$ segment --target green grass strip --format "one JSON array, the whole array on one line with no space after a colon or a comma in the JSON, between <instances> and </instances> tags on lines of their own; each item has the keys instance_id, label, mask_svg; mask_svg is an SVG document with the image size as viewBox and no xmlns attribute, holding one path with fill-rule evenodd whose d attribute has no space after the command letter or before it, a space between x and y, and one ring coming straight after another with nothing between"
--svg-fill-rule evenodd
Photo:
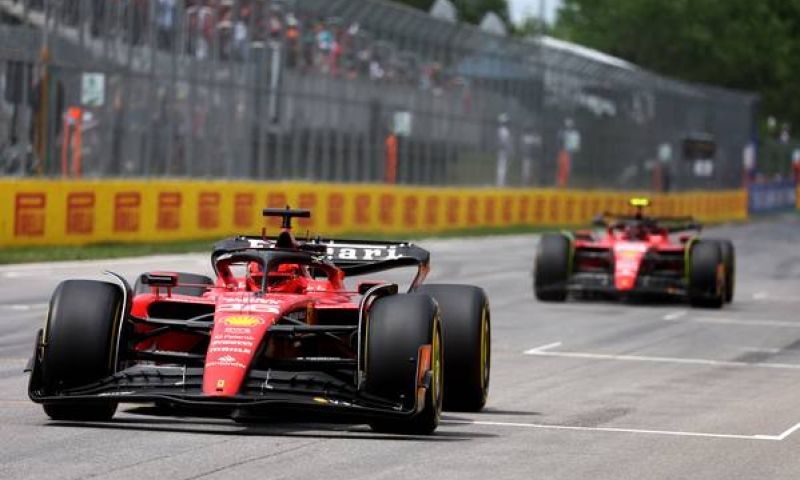
<instances>
[{"instance_id":1,"label":"green grass strip","mask_svg":"<svg viewBox=\"0 0 800 480\"><path fill-rule=\"evenodd\" d=\"M117 258L165 254L177 254L201 252L210 252L213 245L219 238L199 240L153 243L105 243L80 246L55 246L11 247L0 249L0 264L6 264ZM460 229L433 234L421 231L411 232L401 235L367 234L355 232L333 236L337 238L376 240L418 240L436 238L473 237L492 235L506 235L536 233L546 231L555 231L570 227L562 226L547 227L513 226L494 228L474 228Z\"/></svg>"}]
</instances>

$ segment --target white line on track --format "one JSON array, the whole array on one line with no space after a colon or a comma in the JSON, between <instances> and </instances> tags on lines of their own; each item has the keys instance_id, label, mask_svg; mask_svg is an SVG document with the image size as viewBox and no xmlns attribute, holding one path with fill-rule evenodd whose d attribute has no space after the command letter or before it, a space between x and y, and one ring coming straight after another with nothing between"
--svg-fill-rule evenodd
<instances>
[{"instance_id":1,"label":"white line on track","mask_svg":"<svg viewBox=\"0 0 800 480\"><path fill-rule=\"evenodd\" d=\"M8 357L6 358L0 357L0 364L10 364L27 363L28 359L24 358L16 358Z\"/></svg>"},{"instance_id":2,"label":"white line on track","mask_svg":"<svg viewBox=\"0 0 800 480\"><path fill-rule=\"evenodd\" d=\"M788 429L781 434L776 438L779 440L783 440L787 438L799 429L800 429L800 422L798 422L798 423Z\"/></svg>"},{"instance_id":3,"label":"white line on track","mask_svg":"<svg viewBox=\"0 0 800 480\"><path fill-rule=\"evenodd\" d=\"M455 420L443 419L440 423L454 425L475 425L538 429L563 430L590 432L625 433L688 437L767 441L783 441L800 428L800 422L779 435L751 435L733 434L677 431L644 429L605 427L589 427L510 422L504 422L469 420Z\"/></svg>"},{"instance_id":4,"label":"white line on track","mask_svg":"<svg viewBox=\"0 0 800 480\"><path fill-rule=\"evenodd\" d=\"M524 351L523 353L528 355L532 355L554 348L556 348L562 345L562 342L555 342L538 347L537 347Z\"/></svg>"},{"instance_id":5,"label":"white line on track","mask_svg":"<svg viewBox=\"0 0 800 480\"><path fill-rule=\"evenodd\" d=\"M15 311L26 311L38 309L45 309L48 307L48 303L38 303L34 304L0 304L0 309L10 310Z\"/></svg>"},{"instance_id":6,"label":"white line on track","mask_svg":"<svg viewBox=\"0 0 800 480\"><path fill-rule=\"evenodd\" d=\"M687 310L680 310L665 315L661 318L665 321L669 321L679 323L698 323L747 326L764 327L800 328L800 321L791 321L768 319L740 319L728 317L707 316L687 317L689 313Z\"/></svg>"},{"instance_id":7,"label":"white line on track","mask_svg":"<svg viewBox=\"0 0 800 480\"><path fill-rule=\"evenodd\" d=\"M685 316L688 312L685 310L681 310L671 313L667 314L663 316L663 320L672 321L673 321Z\"/></svg>"},{"instance_id":8,"label":"white line on track","mask_svg":"<svg viewBox=\"0 0 800 480\"><path fill-rule=\"evenodd\" d=\"M767 319L755 319L751 320L745 319L739 319L722 317L702 316L686 320L688 322L713 324L734 325L750 326L759 327L770 327L793 328L800 328L800 321L790 321Z\"/></svg>"},{"instance_id":9,"label":"white line on track","mask_svg":"<svg viewBox=\"0 0 800 480\"><path fill-rule=\"evenodd\" d=\"M548 350L561 345L559 341L555 344L551 344L527 350L522 353L526 355L602 360L635 361L641 362L681 364L726 367L749 368L761 368L795 370L800 370L800 364L770 363L752 363L736 361L731 361L691 358L665 357L633 355L592 353L584 352L554 351Z\"/></svg>"},{"instance_id":10,"label":"white line on track","mask_svg":"<svg viewBox=\"0 0 800 480\"><path fill-rule=\"evenodd\" d=\"M753 294L752 297L755 300L763 300L767 298L768 296L769 295L765 292L757 292Z\"/></svg>"},{"instance_id":11,"label":"white line on track","mask_svg":"<svg viewBox=\"0 0 800 480\"><path fill-rule=\"evenodd\" d=\"M743 346L739 349L746 352L756 353L777 354L782 352L784 350L781 348L773 348L761 347L747 346Z\"/></svg>"},{"instance_id":12,"label":"white line on track","mask_svg":"<svg viewBox=\"0 0 800 480\"><path fill-rule=\"evenodd\" d=\"M198 257L197 253L159 255L122 258L48 262L0 266L0 276L7 278L15 278L37 276L47 273L66 271L68 273L76 268L96 268L101 271L108 266L109 262L113 262L115 268L131 266L143 266L156 265L164 263L184 263L194 261L200 262L202 258L202 264L207 265L206 257ZM210 247L212 242L208 242Z\"/></svg>"}]
</instances>

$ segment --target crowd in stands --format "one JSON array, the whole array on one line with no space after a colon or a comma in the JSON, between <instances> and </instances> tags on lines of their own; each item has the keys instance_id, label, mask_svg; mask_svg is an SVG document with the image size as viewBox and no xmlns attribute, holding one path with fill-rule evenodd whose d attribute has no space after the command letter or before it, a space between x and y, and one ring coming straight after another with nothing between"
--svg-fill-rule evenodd
<instances>
[{"instance_id":1,"label":"crowd in stands","mask_svg":"<svg viewBox=\"0 0 800 480\"><path fill-rule=\"evenodd\" d=\"M297 11L290 0L62 0L49 3L62 24L88 28L94 36L113 35L135 45L153 44L161 50L181 52L199 59L216 59L220 61L255 61L260 49L268 49L275 45L284 46L286 67L346 78L368 78L375 81L413 85L438 94L447 89L463 89L468 86L466 79L449 71L438 62L423 59L415 52L400 50L390 42L374 37L359 23L349 23L337 18L322 18L311 13ZM25 0L33 10L44 10L47 0Z\"/></svg>"}]
</instances>

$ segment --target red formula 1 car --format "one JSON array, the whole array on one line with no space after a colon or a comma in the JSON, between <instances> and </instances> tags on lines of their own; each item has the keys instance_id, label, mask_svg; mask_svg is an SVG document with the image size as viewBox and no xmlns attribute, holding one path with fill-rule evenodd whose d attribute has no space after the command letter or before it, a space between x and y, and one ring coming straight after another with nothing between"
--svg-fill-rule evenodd
<instances>
[{"instance_id":1,"label":"red formula 1 car","mask_svg":"<svg viewBox=\"0 0 800 480\"><path fill-rule=\"evenodd\" d=\"M540 301L564 301L570 292L606 294L611 296L642 295L675 296L685 298L694 306L718 308L733 299L735 275L735 254L733 244L727 240L713 240L698 237L702 227L691 218L662 217L658 218L644 216L643 209L651 203L646 199L632 199L631 204L635 209L635 215L621 215L603 214L595 223L604 228L604 232L582 231L543 235L536 254L534 272L534 293Z\"/></svg>"},{"instance_id":2,"label":"red formula 1 car","mask_svg":"<svg viewBox=\"0 0 800 480\"><path fill-rule=\"evenodd\" d=\"M278 237L234 237L216 244L211 260L217 279L187 273L155 272L142 274L133 289L118 275L114 282L67 280L56 288L44 328L38 332L30 368L29 396L54 420L109 420L120 402L153 402L166 408L199 409L246 422L276 418L370 424L377 431L426 435L436 429L442 408L477 411L485 404L489 386L490 358L490 317L487 299L481 288L464 285L421 285L429 269L429 253L414 244L320 239L298 241L291 233L291 218L311 216L307 210L265 209L265 216L282 216L284 225ZM345 277L410 266L418 271L407 293L399 293L397 284L365 280L352 289L345 288Z\"/></svg>"}]
</instances>

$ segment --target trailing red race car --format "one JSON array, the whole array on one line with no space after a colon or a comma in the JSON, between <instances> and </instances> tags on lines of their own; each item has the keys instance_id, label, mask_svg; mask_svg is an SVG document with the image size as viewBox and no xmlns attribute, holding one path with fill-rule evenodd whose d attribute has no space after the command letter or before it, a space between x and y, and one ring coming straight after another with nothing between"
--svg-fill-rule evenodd
<instances>
[{"instance_id":1,"label":"trailing red race car","mask_svg":"<svg viewBox=\"0 0 800 480\"><path fill-rule=\"evenodd\" d=\"M142 274L133 289L115 273L115 283L67 279L54 292L44 328L38 332L30 368L29 397L43 406L47 415L56 420L107 420L113 416L119 402L154 402L167 408L198 409L243 421L256 421L288 415L299 420L368 423L376 431L416 434L429 434L436 429L442 408L479 411L487 400L490 372L490 314L486 296L481 288L464 285L421 285L429 269L429 253L413 244L321 239L298 241L291 233L292 218L310 216L309 210L265 209L265 215L283 217L283 227L277 238L238 236L216 244L211 260L217 279L187 273L155 272ZM364 281L351 290L345 288L345 277L409 266L417 268L408 293L400 294L398 284Z\"/></svg>"},{"instance_id":2,"label":"trailing red race car","mask_svg":"<svg viewBox=\"0 0 800 480\"><path fill-rule=\"evenodd\" d=\"M637 198L630 201L635 210L635 215L604 214L595 221L596 225L604 228L604 232L582 231L543 235L536 254L534 272L534 292L539 301L565 301L569 292L606 294L614 296L645 294L686 298L694 306L718 308L733 300L735 281L735 252L731 241L699 238L702 226L689 217L647 217L642 210L650 204L649 200Z\"/></svg>"}]
</instances>

